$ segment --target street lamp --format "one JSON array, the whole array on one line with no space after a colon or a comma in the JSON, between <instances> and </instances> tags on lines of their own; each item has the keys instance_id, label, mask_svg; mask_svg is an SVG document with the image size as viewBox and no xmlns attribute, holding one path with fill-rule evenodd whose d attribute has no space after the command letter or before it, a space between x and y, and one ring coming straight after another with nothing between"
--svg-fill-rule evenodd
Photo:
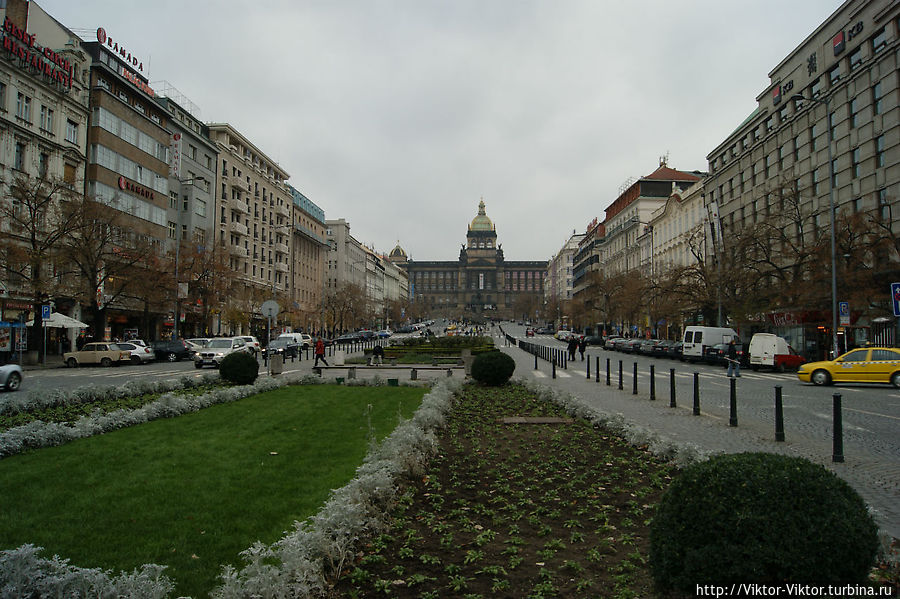
<instances>
[{"instance_id":1,"label":"street lamp","mask_svg":"<svg viewBox=\"0 0 900 599\"><path fill-rule=\"evenodd\" d=\"M825 105L826 112L826 126L828 130L829 187L830 209L831 281L832 317L832 327L833 357L837 357L838 351L837 324L838 324L837 309L836 249L835 218L836 211L834 193L834 162L832 150L832 140L833 134L830 119L830 96L825 96L823 100L814 97L808 98L796 93L791 99L795 100L808 101Z\"/></svg>"},{"instance_id":2,"label":"street lamp","mask_svg":"<svg viewBox=\"0 0 900 599\"><path fill-rule=\"evenodd\" d=\"M173 333L172 340L178 340L178 324L180 313L179 267L181 238L180 227L181 229L181 211L176 203L177 216L176 221L175 239L176 243L175 266L175 271L174 275L175 281L175 311L173 319ZM196 182L204 182L207 180L202 176L199 176L186 179L178 179L180 187L191 186Z\"/></svg>"}]
</instances>

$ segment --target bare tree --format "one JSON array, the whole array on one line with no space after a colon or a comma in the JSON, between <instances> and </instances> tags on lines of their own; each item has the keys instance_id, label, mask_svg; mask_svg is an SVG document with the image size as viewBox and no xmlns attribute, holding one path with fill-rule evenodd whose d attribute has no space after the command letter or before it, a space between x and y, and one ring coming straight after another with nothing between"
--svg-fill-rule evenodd
<instances>
[{"instance_id":1,"label":"bare tree","mask_svg":"<svg viewBox=\"0 0 900 599\"><path fill-rule=\"evenodd\" d=\"M79 204L77 195L71 185L60 179L37 178L17 175L11 185L8 194L0 202L0 251L2 268L6 279L13 285L22 289L32 300L33 325L30 329L28 346L37 350L43 360L43 338L41 331L41 305L60 292L64 273L60 258L64 240L77 231L81 224L74 214Z\"/></svg>"}]
</instances>

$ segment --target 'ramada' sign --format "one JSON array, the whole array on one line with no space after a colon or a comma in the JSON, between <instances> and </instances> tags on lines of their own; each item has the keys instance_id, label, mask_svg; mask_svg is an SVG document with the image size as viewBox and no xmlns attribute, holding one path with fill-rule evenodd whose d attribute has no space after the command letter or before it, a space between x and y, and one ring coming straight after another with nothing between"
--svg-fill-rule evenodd
<instances>
[{"instance_id":1,"label":"'ramada' sign","mask_svg":"<svg viewBox=\"0 0 900 599\"><path fill-rule=\"evenodd\" d=\"M34 34L30 34L16 25L7 17L4 21L2 30L3 36L2 44L4 50L15 58L19 59L24 67L31 69L52 82L60 84L67 88L71 89L73 82L73 64L54 50L40 45Z\"/></svg>"},{"instance_id":2,"label":"'ramada' sign","mask_svg":"<svg viewBox=\"0 0 900 599\"><path fill-rule=\"evenodd\" d=\"M118 185L120 189L129 191L137 195L150 199L155 199L155 195L154 192L135 183L128 180L123 176L120 176L118 180Z\"/></svg>"},{"instance_id":3,"label":"'ramada' sign","mask_svg":"<svg viewBox=\"0 0 900 599\"><path fill-rule=\"evenodd\" d=\"M100 26L97 30L96 34L98 42L102 45L105 45L122 59L127 62L140 71L143 72L143 64L127 50L124 46L121 46L110 37L109 38L104 28Z\"/></svg>"}]
</instances>

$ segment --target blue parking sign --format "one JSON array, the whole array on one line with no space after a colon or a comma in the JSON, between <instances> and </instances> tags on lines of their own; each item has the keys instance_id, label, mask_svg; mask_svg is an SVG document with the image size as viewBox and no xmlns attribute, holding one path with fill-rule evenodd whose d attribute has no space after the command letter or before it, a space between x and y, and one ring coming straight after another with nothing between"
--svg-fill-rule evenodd
<instances>
[{"instance_id":1,"label":"blue parking sign","mask_svg":"<svg viewBox=\"0 0 900 599\"><path fill-rule=\"evenodd\" d=\"M893 313L895 317L900 317L900 283L891 283L891 294L893 309Z\"/></svg>"},{"instance_id":2,"label":"blue parking sign","mask_svg":"<svg viewBox=\"0 0 900 599\"><path fill-rule=\"evenodd\" d=\"M42 320L46 321L50 319L51 311L51 306L49 305L42 305L41 308Z\"/></svg>"}]
</instances>

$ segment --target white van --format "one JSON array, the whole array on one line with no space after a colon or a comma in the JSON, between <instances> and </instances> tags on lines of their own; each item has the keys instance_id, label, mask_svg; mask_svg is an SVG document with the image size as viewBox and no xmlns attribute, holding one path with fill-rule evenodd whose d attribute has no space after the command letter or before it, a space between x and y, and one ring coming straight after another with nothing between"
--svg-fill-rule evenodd
<instances>
[{"instance_id":1,"label":"white van","mask_svg":"<svg viewBox=\"0 0 900 599\"><path fill-rule=\"evenodd\" d=\"M687 326L683 338L683 359L687 361L695 361L703 359L705 348L717 344L728 343L733 339L740 341L738 334L732 328L718 327L694 326Z\"/></svg>"},{"instance_id":2,"label":"white van","mask_svg":"<svg viewBox=\"0 0 900 599\"><path fill-rule=\"evenodd\" d=\"M304 349L311 346L312 341L311 336L307 334L297 333L283 333L277 338L284 339L288 339L299 346Z\"/></svg>"},{"instance_id":3,"label":"white van","mask_svg":"<svg viewBox=\"0 0 900 599\"><path fill-rule=\"evenodd\" d=\"M751 339L749 346L749 361L751 368L756 369L760 367L770 367L782 372L788 369L795 369L806 360L795 352L784 338L770 333L755 333Z\"/></svg>"}]
</instances>

